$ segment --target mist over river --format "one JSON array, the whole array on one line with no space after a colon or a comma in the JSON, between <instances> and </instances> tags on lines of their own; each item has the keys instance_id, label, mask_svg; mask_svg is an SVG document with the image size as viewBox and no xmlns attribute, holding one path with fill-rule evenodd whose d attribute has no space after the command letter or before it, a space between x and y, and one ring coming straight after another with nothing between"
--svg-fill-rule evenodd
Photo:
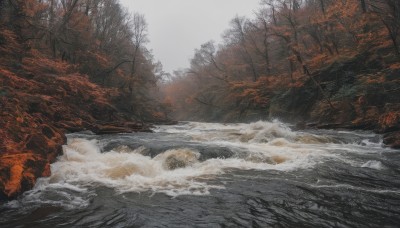
<instances>
[{"instance_id":1,"label":"mist over river","mask_svg":"<svg viewBox=\"0 0 400 228\"><path fill-rule=\"evenodd\" d=\"M51 166L52 176L39 179L34 189L18 199L0 206L0 227L196 227L400 227L400 151L383 147L381 136L371 132L359 131L311 130L294 131L281 122L259 122L248 124L226 124L185 122L172 126L157 126L154 133L136 133L99 136L89 133L68 134L68 144L64 146L64 154Z\"/></svg>"}]
</instances>

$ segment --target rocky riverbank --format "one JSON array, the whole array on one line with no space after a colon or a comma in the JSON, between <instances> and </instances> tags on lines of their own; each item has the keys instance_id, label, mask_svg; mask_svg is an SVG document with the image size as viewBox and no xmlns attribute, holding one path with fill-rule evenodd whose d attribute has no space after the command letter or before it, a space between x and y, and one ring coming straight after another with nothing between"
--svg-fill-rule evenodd
<instances>
[{"instance_id":1,"label":"rocky riverbank","mask_svg":"<svg viewBox=\"0 0 400 228\"><path fill-rule=\"evenodd\" d=\"M38 28L33 23L31 13L31 5L25 6L25 2L21 1L16 5L8 5L0 1L0 138L0 200L6 200L15 198L25 191L31 189L38 178L50 175L50 165L62 152L62 147L66 142L65 134L73 132L88 130L98 134L111 134L142 131L150 131L149 122L161 122L166 119L157 101L149 102L143 96L147 94L141 91L142 97L138 98L132 88L138 88L145 87L144 83L135 81L136 87L132 87L131 79L121 69L117 69L106 53L101 50L93 38L88 37L94 44L84 50L77 50L70 52L65 49L55 50L46 48L48 44L42 36L38 35L39 39L32 39L33 34L43 32L42 27ZM72 54L81 61L76 61L64 56ZM114 79L113 83L105 83L105 78ZM113 69L118 72L112 75Z\"/></svg>"},{"instance_id":2,"label":"rocky riverbank","mask_svg":"<svg viewBox=\"0 0 400 228\"><path fill-rule=\"evenodd\" d=\"M400 66L396 57L386 50L373 50L337 61L326 67L315 72L302 86L274 92L267 107L267 115L271 118L277 118L287 122L298 123L298 126L319 128L334 129L371 130L384 135L384 143L388 146L396 149L400 148ZM381 52L381 58L376 54Z\"/></svg>"},{"instance_id":3,"label":"rocky riverbank","mask_svg":"<svg viewBox=\"0 0 400 228\"><path fill-rule=\"evenodd\" d=\"M120 114L110 101L115 92L110 89L102 88L90 82L87 77L81 75L56 72L58 74L35 74L23 68L12 72L2 67L0 71L0 193L0 199L11 199L32 188L37 178L50 175L50 164L55 161L56 157L62 153L62 145L66 143L65 133L89 130L97 134L103 134L139 131L150 131L149 125L135 122Z\"/></svg>"},{"instance_id":4,"label":"rocky riverbank","mask_svg":"<svg viewBox=\"0 0 400 228\"><path fill-rule=\"evenodd\" d=\"M306 122L313 127L334 129L341 128L350 129L371 130L384 135L384 143L393 148L400 148L400 67L394 64L389 67L385 66L383 59L377 59L372 53L364 53L344 61L337 62L320 71L315 73L314 78L319 85L323 88L323 93L317 90L314 82L310 80L301 87L291 89L287 92L275 98L270 107L270 116L277 116L287 119L296 119L296 116L302 122ZM286 110L285 112L275 111L277 110Z\"/></svg>"}]
</instances>

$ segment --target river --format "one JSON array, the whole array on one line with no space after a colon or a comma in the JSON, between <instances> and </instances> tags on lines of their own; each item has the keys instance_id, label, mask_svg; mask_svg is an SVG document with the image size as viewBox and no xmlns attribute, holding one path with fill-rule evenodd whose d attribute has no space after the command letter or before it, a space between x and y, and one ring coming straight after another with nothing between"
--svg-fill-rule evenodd
<instances>
[{"instance_id":1,"label":"river","mask_svg":"<svg viewBox=\"0 0 400 228\"><path fill-rule=\"evenodd\" d=\"M0 227L195 227L400 227L400 152L383 147L381 136L371 132L359 131L311 130L294 131L284 124L277 121L271 122L260 122L248 124L225 124L185 122L172 126L157 126L154 133L140 133L99 136L87 132L68 135L68 144L64 146L64 154L51 166L52 176L39 179L34 189L26 193L18 199L0 206Z\"/></svg>"}]
</instances>

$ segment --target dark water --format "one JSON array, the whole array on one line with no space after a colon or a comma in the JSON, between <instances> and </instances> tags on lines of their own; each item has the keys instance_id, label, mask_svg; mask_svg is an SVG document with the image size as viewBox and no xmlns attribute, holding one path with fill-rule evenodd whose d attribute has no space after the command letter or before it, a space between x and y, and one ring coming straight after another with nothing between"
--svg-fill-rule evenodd
<instances>
[{"instance_id":1,"label":"dark water","mask_svg":"<svg viewBox=\"0 0 400 228\"><path fill-rule=\"evenodd\" d=\"M85 134L71 134L64 154L52 167L52 176L40 180L34 190L27 193L19 199L0 206L0 227L400 227L400 151L383 148L380 136L369 132L319 131L294 132L281 123L258 122L251 124L233 124L229 125L197 123L185 123L174 126L159 127L154 134L147 133L100 136Z\"/></svg>"}]
</instances>

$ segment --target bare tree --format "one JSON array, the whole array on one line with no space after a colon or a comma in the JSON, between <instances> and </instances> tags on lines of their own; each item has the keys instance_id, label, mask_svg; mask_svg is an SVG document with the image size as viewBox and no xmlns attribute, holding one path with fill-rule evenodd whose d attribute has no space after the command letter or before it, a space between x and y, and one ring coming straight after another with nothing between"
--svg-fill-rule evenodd
<instances>
[{"instance_id":1,"label":"bare tree","mask_svg":"<svg viewBox=\"0 0 400 228\"><path fill-rule=\"evenodd\" d=\"M146 21L144 15L137 13L135 13L133 17L132 25L133 35L133 43L134 47L132 61L131 76L135 76L136 70L137 59L139 55L140 49L144 43L148 42L147 33L148 26Z\"/></svg>"},{"instance_id":2,"label":"bare tree","mask_svg":"<svg viewBox=\"0 0 400 228\"><path fill-rule=\"evenodd\" d=\"M223 65L217 62L216 57L216 49L213 41L210 41L203 44L202 44L200 49L196 49L194 57L191 61L191 69L192 67L191 73L198 74L200 70L206 69L207 73L212 77L225 82L228 82L228 76L225 69Z\"/></svg>"},{"instance_id":3,"label":"bare tree","mask_svg":"<svg viewBox=\"0 0 400 228\"><path fill-rule=\"evenodd\" d=\"M249 50L247 42L247 33L246 31L249 24L247 19L243 17L236 16L231 22L231 26L230 31L229 29L225 35L225 36L229 41L230 42L235 44L240 45L241 49L241 53L240 53L243 59L250 68L252 75L252 77L253 81L257 81L259 75L257 71L255 62L254 61L250 51Z\"/></svg>"}]
</instances>

